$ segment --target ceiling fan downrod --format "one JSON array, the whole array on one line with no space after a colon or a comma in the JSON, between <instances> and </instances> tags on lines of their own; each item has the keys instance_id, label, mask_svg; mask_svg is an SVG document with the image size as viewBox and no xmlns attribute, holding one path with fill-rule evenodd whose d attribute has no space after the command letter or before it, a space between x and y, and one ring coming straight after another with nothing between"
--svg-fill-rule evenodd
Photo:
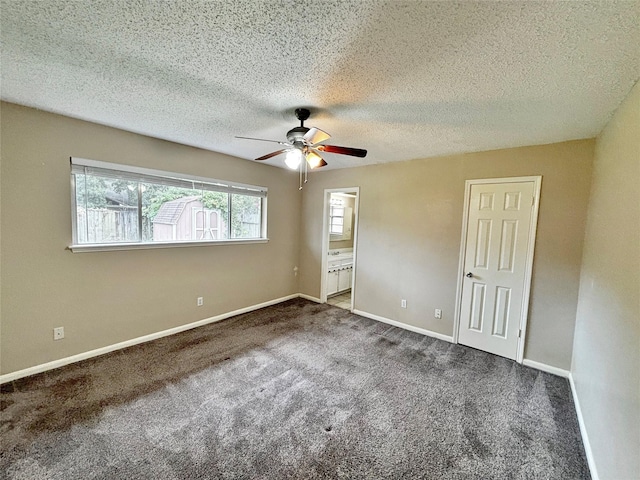
<instances>
[{"instance_id":1,"label":"ceiling fan downrod","mask_svg":"<svg viewBox=\"0 0 640 480\"><path fill-rule=\"evenodd\" d=\"M304 121L305 121L309 118L310 114L310 110L309 110L305 108L299 108L295 109L295 115L297 119L301 121L300 127L304 127Z\"/></svg>"}]
</instances>

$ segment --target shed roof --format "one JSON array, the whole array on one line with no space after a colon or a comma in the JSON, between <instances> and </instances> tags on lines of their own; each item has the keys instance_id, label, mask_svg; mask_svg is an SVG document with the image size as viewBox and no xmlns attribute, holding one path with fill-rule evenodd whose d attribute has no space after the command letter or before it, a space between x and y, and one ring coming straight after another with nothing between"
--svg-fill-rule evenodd
<instances>
[{"instance_id":1,"label":"shed roof","mask_svg":"<svg viewBox=\"0 0 640 480\"><path fill-rule=\"evenodd\" d=\"M188 203L200 200L200 196L189 196L187 197L183 197L163 203L153 221L153 223L168 224L175 225L178 221Z\"/></svg>"}]
</instances>

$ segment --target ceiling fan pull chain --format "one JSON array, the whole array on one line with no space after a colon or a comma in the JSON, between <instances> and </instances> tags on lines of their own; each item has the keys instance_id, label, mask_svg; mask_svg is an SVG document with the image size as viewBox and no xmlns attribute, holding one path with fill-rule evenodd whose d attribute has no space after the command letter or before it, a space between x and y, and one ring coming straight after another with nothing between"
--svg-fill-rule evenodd
<instances>
[{"instance_id":1,"label":"ceiling fan pull chain","mask_svg":"<svg viewBox=\"0 0 640 480\"><path fill-rule=\"evenodd\" d=\"M308 163L306 160L306 156L304 160L303 159L304 167L304 183L306 184L308 180L307 178L308 170Z\"/></svg>"},{"instance_id":2,"label":"ceiling fan pull chain","mask_svg":"<svg viewBox=\"0 0 640 480\"><path fill-rule=\"evenodd\" d=\"M302 190L302 164L300 164L299 171L299 190Z\"/></svg>"}]
</instances>

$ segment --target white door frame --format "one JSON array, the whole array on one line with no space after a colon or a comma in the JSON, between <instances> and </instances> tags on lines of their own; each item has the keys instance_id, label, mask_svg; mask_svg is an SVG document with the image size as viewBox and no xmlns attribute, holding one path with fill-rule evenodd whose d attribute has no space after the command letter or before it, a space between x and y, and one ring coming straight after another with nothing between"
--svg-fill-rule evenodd
<instances>
[{"instance_id":1,"label":"white door frame","mask_svg":"<svg viewBox=\"0 0 640 480\"><path fill-rule=\"evenodd\" d=\"M534 182L534 189L533 208L529 228L529 243L527 251L525 274L525 280L519 326L521 333L518 340L516 359L518 363L523 363L524 350L527 327L531 281L538 217L542 176L528 176L522 177L493 178L469 180L465 181L465 191L460 252L454 316L454 324L453 341L457 344L458 342L462 301L462 290L464 275L464 265L466 249L467 229L471 189L472 185L502 183L525 182Z\"/></svg>"},{"instance_id":2,"label":"white door frame","mask_svg":"<svg viewBox=\"0 0 640 480\"><path fill-rule=\"evenodd\" d=\"M351 285L351 304L350 311L353 312L355 295L355 283L357 264L357 244L359 213L359 197L360 187L345 187L343 188L324 189L323 200L323 218L322 241L321 281L321 288L320 299L321 303L326 303L327 299L327 283L329 240L329 212L330 198L332 193L346 193L355 194L354 211L353 213L355 218L352 232L353 238L353 265Z\"/></svg>"}]
</instances>

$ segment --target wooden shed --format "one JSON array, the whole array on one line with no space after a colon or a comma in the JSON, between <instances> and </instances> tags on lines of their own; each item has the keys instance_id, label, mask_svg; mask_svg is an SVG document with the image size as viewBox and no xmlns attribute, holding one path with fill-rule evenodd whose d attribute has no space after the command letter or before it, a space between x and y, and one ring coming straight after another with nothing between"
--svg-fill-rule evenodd
<instances>
[{"instance_id":1,"label":"wooden shed","mask_svg":"<svg viewBox=\"0 0 640 480\"><path fill-rule=\"evenodd\" d=\"M220 211L205 208L198 196L188 196L165 202L160 208L153 221L153 241L187 241L208 240L224 238L226 233L226 228Z\"/></svg>"}]
</instances>

